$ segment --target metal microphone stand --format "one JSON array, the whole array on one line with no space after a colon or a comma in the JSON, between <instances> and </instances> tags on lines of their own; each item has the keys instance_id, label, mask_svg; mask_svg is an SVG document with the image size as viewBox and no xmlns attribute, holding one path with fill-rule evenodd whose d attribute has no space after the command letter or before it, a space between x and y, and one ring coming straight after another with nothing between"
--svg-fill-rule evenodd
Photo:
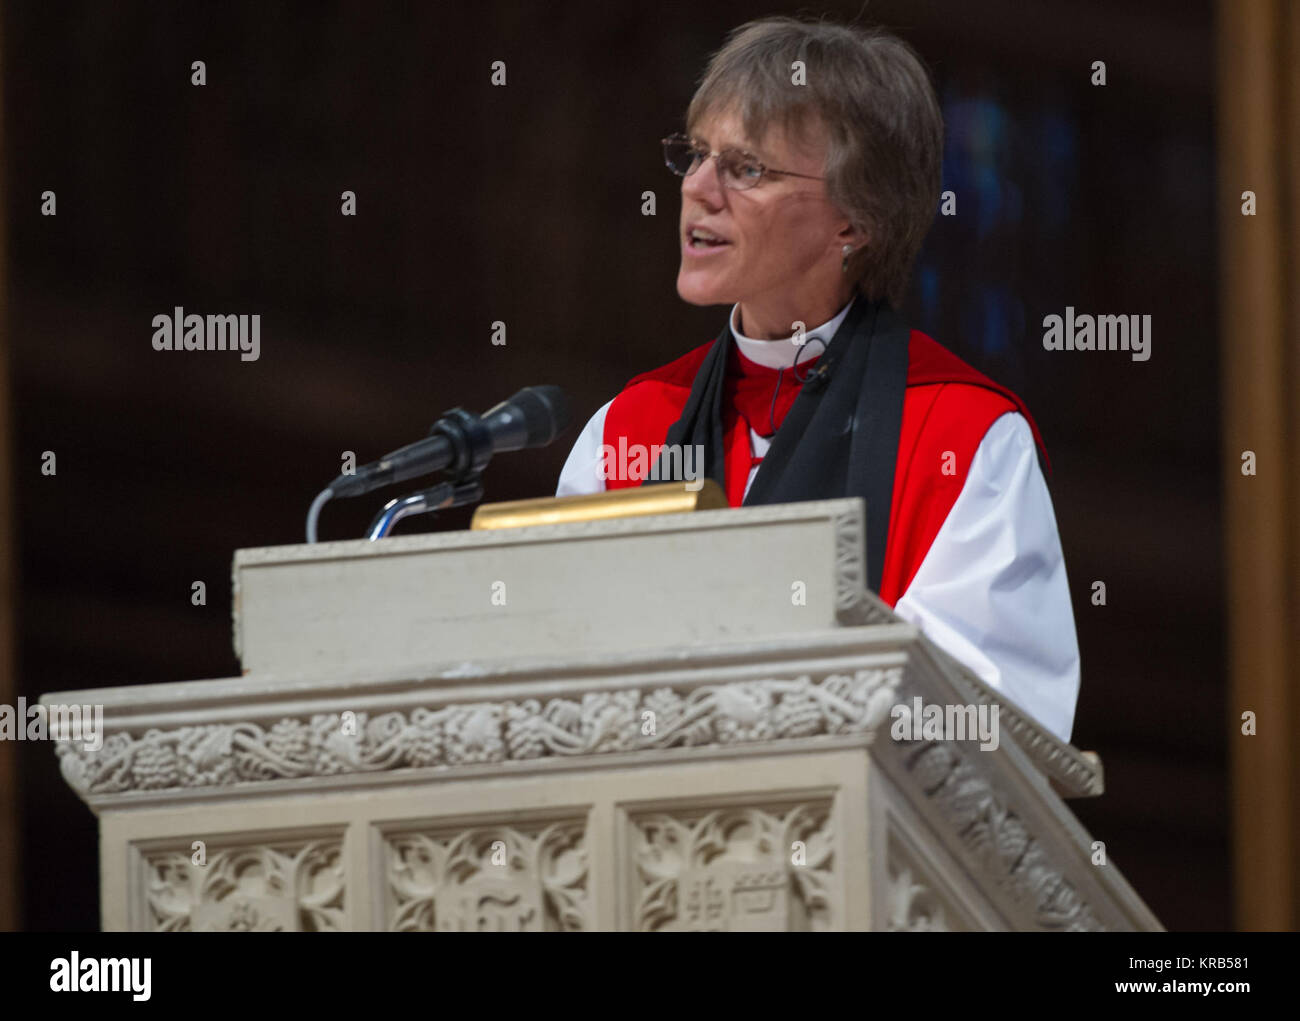
<instances>
[{"instance_id":1,"label":"metal microphone stand","mask_svg":"<svg viewBox=\"0 0 1300 1021\"><path fill-rule=\"evenodd\" d=\"M473 473L462 479L443 482L431 487L389 501L375 517L367 529L366 534L371 541L386 537L397 522L407 517L477 502L483 497L483 488L480 473Z\"/></svg>"}]
</instances>

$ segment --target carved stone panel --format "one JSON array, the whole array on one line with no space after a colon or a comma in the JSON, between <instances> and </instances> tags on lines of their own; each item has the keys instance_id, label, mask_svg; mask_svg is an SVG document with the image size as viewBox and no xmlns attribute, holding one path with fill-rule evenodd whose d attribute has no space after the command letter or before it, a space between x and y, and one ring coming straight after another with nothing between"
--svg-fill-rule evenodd
<instances>
[{"instance_id":1,"label":"carved stone panel","mask_svg":"<svg viewBox=\"0 0 1300 1021\"><path fill-rule=\"evenodd\" d=\"M888 908L888 930L908 932L931 931L952 931L943 906L928 883L917 881L921 877L914 875L912 865L891 861L889 869Z\"/></svg>"},{"instance_id":2,"label":"carved stone panel","mask_svg":"<svg viewBox=\"0 0 1300 1021\"><path fill-rule=\"evenodd\" d=\"M1099 931L1105 928L1057 860L1052 848L1031 831L1020 812L987 774L975 768L965 752L952 742L918 742L905 763L920 789L960 841L966 852L964 860L982 870L982 888L1003 893L1024 915L1023 927L1051 931Z\"/></svg>"},{"instance_id":3,"label":"carved stone panel","mask_svg":"<svg viewBox=\"0 0 1300 1021\"><path fill-rule=\"evenodd\" d=\"M346 928L344 914L345 881L341 838L267 844L250 844L221 848L207 847L204 851L164 850L143 853L145 884L146 929L153 931L340 931Z\"/></svg>"},{"instance_id":4,"label":"carved stone panel","mask_svg":"<svg viewBox=\"0 0 1300 1021\"><path fill-rule=\"evenodd\" d=\"M630 851L629 873L633 876L632 926L639 931L803 931L832 929L838 924L839 884L833 852L834 836L830 798L781 806L741 806L712 810L660 811L629 815Z\"/></svg>"},{"instance_id":5,"label":"carved stone panel","mask_svg":"<svg viewBox=\"0 0 1300 1021\"><path fill-rule=\"evenodd\" d=\"M711 746L757 745L768 740L853 735L871 736L887 723L903 673L899 666L787 677L769 677L675 690L669 687L584 692L578 697L466 702L380 713L320 713L301 718L284 717L269 726L249 720L110 734L97 751L88 751L81 741L63 740L55 746L64 778L83 795L171 792L180 789L231 788L278 781L429 769L453 771L469 766Z\"/></svg>"},{"instance_id":6,"label":"carved stone panel","mask_svg":"<svg viewBox=\"0 0 1300 1021\"><path fill-rule=\"evenodd\" d=\"M938 931L966 931L971 927L966 923L965 912L946 902L944 891L945 885L932 868L924 864L925 856L914 853L915 849L902 833L895 831L889 834L886 867L888 883L885 893L885 927L888 931L907 932Z\"/></svg>"},{"instance_id":7,"label":"carved stone panel","mask_svg":"<svg viewBox=\"0 0 1300 1021\"><path fill-rule=\"evenodd\" d=\"M492 825L384 833L388 903L385 928L398 931L583 931L591 928L591 906L588 885L588 848L585 819L532 825Z\"/></svg>"}]
</instances>

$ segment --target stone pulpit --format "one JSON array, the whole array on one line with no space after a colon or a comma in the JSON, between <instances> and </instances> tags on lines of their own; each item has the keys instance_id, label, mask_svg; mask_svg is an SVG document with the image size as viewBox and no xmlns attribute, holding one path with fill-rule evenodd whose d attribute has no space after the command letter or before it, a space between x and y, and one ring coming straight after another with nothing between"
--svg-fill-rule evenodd
<instances>
[{"instance_id":1,"label":"stone pulpit","mask_svg":"<svg viewBox=\"0 0 1300 1021\"><path fill-rule=\"evenodd\" d=\"M1160 924L1062 799L1102 794L1101 761L1060 741L866 591L862 502L851 499L241 550L234 555L234 639L242 676L47 694L42 703L103 705L102 746L65 738L55 744L63 775L98 818L104 930L1155 930ZM917 710L948 707L947 721L993 711L999 740L920 727Z\"/></svg>"}]
</instances>

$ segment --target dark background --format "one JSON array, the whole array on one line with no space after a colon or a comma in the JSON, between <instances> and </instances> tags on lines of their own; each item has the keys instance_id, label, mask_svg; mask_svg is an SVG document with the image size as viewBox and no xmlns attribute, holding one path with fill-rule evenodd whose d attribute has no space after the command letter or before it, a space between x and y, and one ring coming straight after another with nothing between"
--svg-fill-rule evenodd
<instances>
[{"instance_id":1,"label":"dark background","mask_svg":"<svg viewBox=\"0 0 1300 1021\"><path fill-rule=\"evenodd\" d=\"M526 5L17 3L4 8L5 138L18 550L18 694L237 674L230 636L230 559L235 548L300 542L306 506L352 449L363 462L420 435L454 404L481 411L528 383L559 382L573 395L582 422L633 376L715 336L726 310L688 307L676 297L678 184L661 165L657 139L679 128L697 77L730 28L760 14L808 12L851 20L858 3L796 8L715 0L676 6L574 2ZM895 29L931 66L948 124L945 187L958 193L958 216L936 218L905 309L913 323L1024 396L1044 432L1082 649L1083 685L1073 742L1103 756L1108 793L1071 806L1168 928L1228 929L1230 903L1217 374L1212 22L1209 2L914 2L871 3L862 20ZM26 929L94 929L99 924L95 818L60 778L50 745L20 745ZM178 304L195 313L261 313L262 355L153 352L151 317ZM1153 358L1134 363L1126 353L1043 352L1041 320L1070 306L1092 314L1151 314ZM576 426L551 449L495 461L486 476L489 502L551 493ZM385 495L325 509L322 537L358 536ZM466 527L468 511L398 527L402 531ZM358 216L339 215L342 190L357 192ZM490 64L507 61L508 86L490 86ZM57 217L39 215L43 190L57 192ZM640 215L645 189L659 195L658 217ZM1090 85L1092 61L1106 61L1108 85ZM207 85L191 86L191 61L206 61ZM57 476L40 475L44 450L57 453ZM193 581L207 583L207 606L190 604ZM492 321L507 323L507 345L491 345ZM1107 606L1091 605L1094 580L1107 583Z\"/></svg>"}]
</instances>

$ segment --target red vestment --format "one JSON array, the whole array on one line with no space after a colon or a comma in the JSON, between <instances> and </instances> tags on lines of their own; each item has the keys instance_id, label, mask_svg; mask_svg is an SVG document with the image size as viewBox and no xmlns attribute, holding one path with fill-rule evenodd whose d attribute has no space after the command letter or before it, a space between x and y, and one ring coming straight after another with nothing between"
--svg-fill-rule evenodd
<instances>
[{"instance_id":1,"label":"red vestment","mask_svg":"<svg viewBox=\"0 0 1300 1021\"><path fill-rule=\"evenodd\" d=\"M982 374L922 332L910 332L908 370L880 595L892 607L909 585L963 487L974 455L991 424L1003 414L1017 411L1027 419L1040 449L1047 457L1036 425L1019 396ZM791 370L779 371L755 364L733 349L728 359L727 398L724 416L726 494L731 506L741 506L751 467L758 461L751 455L750 428L765 436L777 428L795 400L800 385ZM650 447L663 444L670 426L680 417L698 370L715 339L665 365L633 377L613 401L605 418L603 443L616 451L623 444ZM638 485L642 479L609 476L604 484L608 490ZM797 369L802 377L817 359L801 358Z\"/></svg>"}]
</instances>

